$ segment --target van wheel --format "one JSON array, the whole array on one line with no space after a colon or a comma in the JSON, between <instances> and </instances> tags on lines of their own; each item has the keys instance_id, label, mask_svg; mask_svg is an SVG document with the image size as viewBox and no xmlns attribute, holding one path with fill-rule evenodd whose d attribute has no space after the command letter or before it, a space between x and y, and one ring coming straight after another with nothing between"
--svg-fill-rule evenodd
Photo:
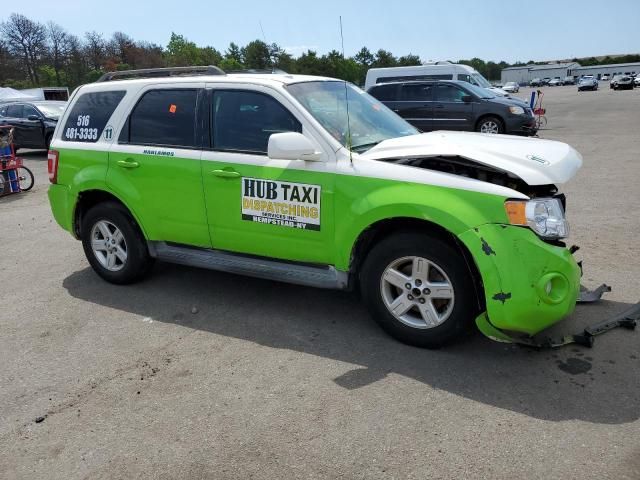
<instances>
[{"instance_id":1,"label":"van wheel","mask_svg":"<svg viewBox=\"0 0 640 480\"><path fill-rule=\"evenodd\" d=\"M502 123L500 119L491 115L480 120L477 126L477 131L482 133L499 134L504 133L504 128Z\"/></svg>"},{"instance_id":2,"label":"van wheel","mask_svg":"<svg viewBox=\"0 0 640 480\"><path fill-rule=\"evenodd\" d=\"M149 255L145 240L133 218L123 206L114 202L105 202L92 207L86 214L82 220L81 233L84 252L93 269L106 281L116 284L129 284L141 279L149 270L152 264L152 259Z\"/></svg>"},{"instance_id":3,"label":"van wheel","mask_svg":"<svg viewBox=\"0 0 640 480\"><path fill-rule=\"evenodd\" d=\"M386 332L403 343L428 348L437 348L461 335L474 318L478 310L473 279L460 252L443 241L424 234L402 233L387 237L370 251L361 270L360 283L362 297L372 316Z\"/></svg>"}]
</instances>

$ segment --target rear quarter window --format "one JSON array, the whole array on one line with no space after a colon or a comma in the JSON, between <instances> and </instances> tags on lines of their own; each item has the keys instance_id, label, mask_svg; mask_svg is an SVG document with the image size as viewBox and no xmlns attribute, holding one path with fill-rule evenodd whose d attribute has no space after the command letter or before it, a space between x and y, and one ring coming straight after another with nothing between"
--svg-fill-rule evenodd
<instances>
[{"instance_id":1,"label":"rear quarter window","mask_svg":"<svg viewBox=\"0 0 640 480\"><path fill-rule=\"evenodd\" d=\"M62 134L62 140L79 142L94 143L99 139L109 119L120 102L127 92L123 91L106 91L82 94L74 104L71 111L68 116Z\"/></svg>"}]
</instances>

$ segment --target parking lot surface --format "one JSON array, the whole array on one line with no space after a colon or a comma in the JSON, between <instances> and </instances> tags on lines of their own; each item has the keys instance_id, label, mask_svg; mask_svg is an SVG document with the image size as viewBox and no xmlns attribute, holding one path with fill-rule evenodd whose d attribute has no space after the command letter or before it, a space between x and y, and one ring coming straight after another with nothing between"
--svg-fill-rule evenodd
<instances>
[{"instance_id":1,"label":"parking lot surface","mask_svg":"<svg viewBox=\"0 0 640 480\"><path fill-rule=\"evenodd\" d=\"M386 336L368 316L354 294L308 288L159 263L146 281L126 288L105 283L88 266L80 244L59 228L51 216L47 198L46 154L31 151L24 155L37 178L33 191L0 199L0 478L216 478L413 478L640 479L640 331L616 330L596 339L595 348L569 347L553 351L538 351L492 342L478 334L445 349L430 351L405 346ZM567 141L584 155L584 166L575 179L561 189L567 194L572 243L582 247L577 256L584 260L584 283L592 288L604 281L614 288L600 304L579 307L573 316L553 329L555 333L571 333L640 301L640 134L640 90L614 92L602 81L600 91L578 93L575 87L544 88L548 124L539 137ZM528 88L517 95L528 97Z\"/></svg>"}]
</instances>

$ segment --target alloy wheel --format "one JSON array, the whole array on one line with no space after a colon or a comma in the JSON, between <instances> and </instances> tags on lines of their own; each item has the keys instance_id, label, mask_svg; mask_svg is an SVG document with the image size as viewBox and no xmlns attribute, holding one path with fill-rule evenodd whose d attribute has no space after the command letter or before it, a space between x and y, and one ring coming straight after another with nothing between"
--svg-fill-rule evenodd
<instances>
[{"instance_id":1,"label":"alloy wheel","mask_svg":"<svg viewBox=\"0 0 640 480\"><path fill-rule=\"evenodd\" d=\"M397 259L390 263L383 272L380 283L381 296L385 305L390 313L398 320L408 326L420 329L428 329L440 325L448 319L452 312L455 298L453 285L443 269L433 262L423 257L410 256Z\"/></svg>"}]
</instances>

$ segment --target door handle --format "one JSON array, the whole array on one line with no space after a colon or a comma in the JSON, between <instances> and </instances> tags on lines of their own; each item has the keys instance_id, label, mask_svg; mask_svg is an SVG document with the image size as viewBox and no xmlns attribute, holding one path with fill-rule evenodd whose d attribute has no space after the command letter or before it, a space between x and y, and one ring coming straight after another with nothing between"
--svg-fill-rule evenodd
<instances>
[{"instance_id":1,"label":"door handle","mask_svg":"<svg viewBox=\"0 0 640 480\"><path fill-rule=\"evenodd\" d=\"M125 160L119 160L116 162L119 167L130 169L136 168L140 167L138 162L133 160L134 159L127 159Z\"/></svg>"},{"instance_id":2,"label":"door handle","mask_svg":"<svg viewBox=\"0 0 640 480\"><path fill-rule=\"evenodd\" d=\"M436 105L435 108L442 109L444 108L444 105Z\"/></svg>"},{"instance_id":3,"label":"door handle","mask_svg":"<svg viewBox=\"0 0 640 480\"><path fill-rule=\"evenodd\" d=\"M210 172L214 175L223 178L237 178L241 176L242 175L238 172L233 170L227 170L217 169Z\"/></svg>"}]
</instances>

